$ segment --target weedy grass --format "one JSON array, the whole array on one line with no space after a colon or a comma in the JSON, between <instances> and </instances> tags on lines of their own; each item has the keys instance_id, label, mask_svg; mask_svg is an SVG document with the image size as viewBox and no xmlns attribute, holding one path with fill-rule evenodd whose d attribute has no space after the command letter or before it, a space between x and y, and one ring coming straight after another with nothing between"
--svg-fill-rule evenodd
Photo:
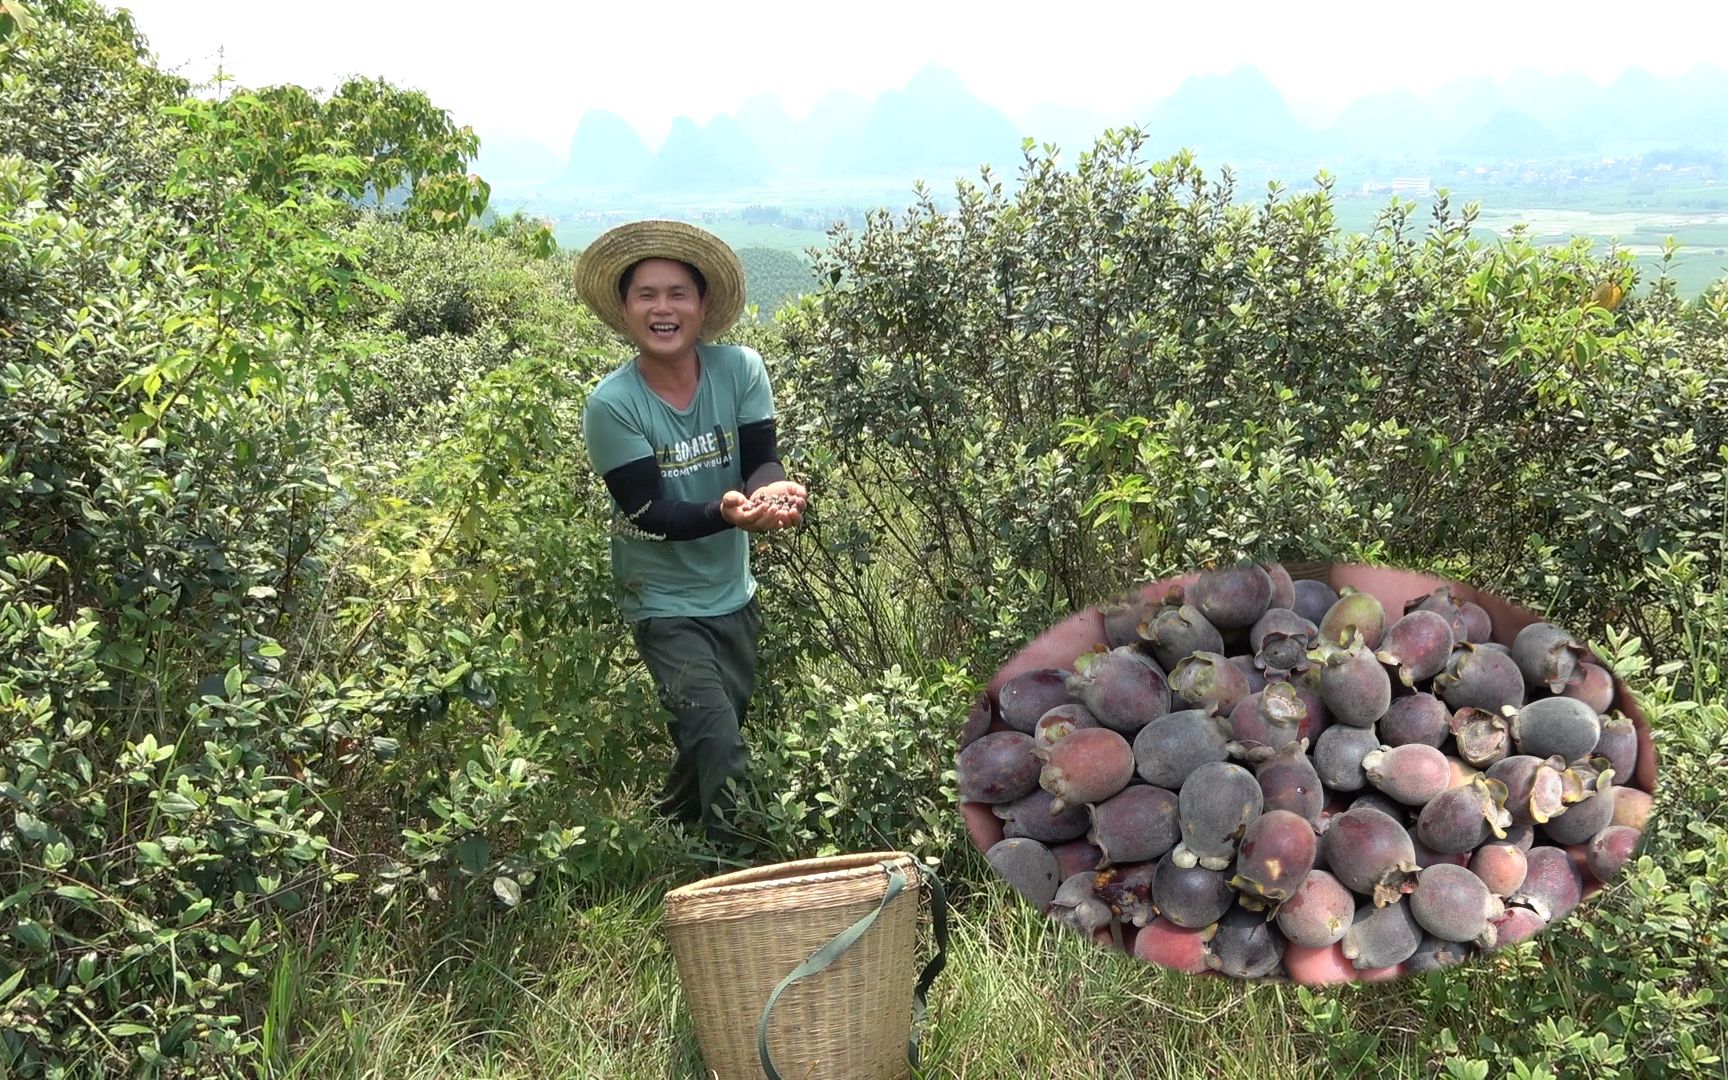
<instances>
[{"instance_id":1,"label":"weedy grass","mask_svg":"<svg viewBox=\"0 0 1728 1080\"><path fill-rule=\"evenodd\" d=\"M917 1076L974 1078L1048 1076L1099 1078L1254 1077L1721 1076L1728 1044L1719 1003L1728 990L1728 909L1718 884L1728 873L1728 810L1723 807L1720 772L1728 760L1728 708L1666 701L1662 675L1651 712L1662 760L1657 812L1646 846L1625 876L1556 931L1460 970L1392 983L1325 988L1182 977L1098 947L1028 909L970 849L951 853L942 869L952 890L948 962L931 995ZM660 919L665 890L710 871L674 855L657 876L626 886L548 890L509 912L455 898L436 917L349 924L283 957L266 1016L272 1077L676 1078L702 1076L699 1054ZM920 927L920 959L932 951L927 918Z\"/></svg>"},{"instance_id":2,"label":"weedy grass","mask_svg":"<svg viewBox=\"0 0 1728 1080\"><path fill-rule=\"evenodd\" d=\"M338 938L303 948L294 962L308 974L294 1026L299 1035L292 1060L268 1074L283 1077L610 1077L699 1075L699 1065L672 958L660 931L658 886L578 901L575 893L546 893L507 917L494 909L457 902L433 925L418 920L389 926L349 925Z\"/></svg>"}]
</instances>

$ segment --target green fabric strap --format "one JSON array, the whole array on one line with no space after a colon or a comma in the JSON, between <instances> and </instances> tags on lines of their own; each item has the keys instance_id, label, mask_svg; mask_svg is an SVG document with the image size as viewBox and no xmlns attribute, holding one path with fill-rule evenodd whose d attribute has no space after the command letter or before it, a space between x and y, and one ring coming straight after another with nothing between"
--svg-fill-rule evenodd
<instances>
[{"instance_id":1,"label":"green fabric strap","mask_svg":"<svg viewBox=\"0 0 1728 1080\"><path fill-rule=\"evenodd\" d=\"M892 863L882 863L888 873L888 885L878 906L819 949L777 985L765 1003L758 1027L758 1047L760 1060L768 1080L783 1080L771 1061L767 1041L768 1027L772 1011L781 994L794 982L825 970L868 930L882 911L905 888L906 876ZM918 1062L918 1024L924 1017L926 994L931 983L945 965L947 937L945 889L935 875L925 869L924 874L932 887L937 952L921 974L915 989L914 1027L908 1042L908 1060L915 1066Z\"/></svg>"},{"instance_id":2,"label":"green fabric strap","mask_svg":"<svg viewBox=\"0 0 1728 1080\"><path fill-rule=\"evenodd\" d=\"M945 968L948 933L946 892L941 880L931 871L923 871L932 889L932 910L936 952L921 974L914 990L914 1008L913 1027L908 1044L908 1060L915 1068L919 1063L918 1049L919 1027L925 1017L927 992L934 979Z\"/></svg>"}]
</instances>

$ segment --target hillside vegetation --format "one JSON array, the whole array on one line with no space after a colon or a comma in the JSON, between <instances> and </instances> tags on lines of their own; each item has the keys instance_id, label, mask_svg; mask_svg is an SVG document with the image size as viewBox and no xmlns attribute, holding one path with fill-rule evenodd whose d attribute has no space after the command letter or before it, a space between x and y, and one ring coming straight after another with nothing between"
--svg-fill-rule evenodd
<instances>
[{"instance_id":1,"label":"hillside vegetation","mask_svg":"<svg viewBox=\"0 0 1728 1080\"><path fill-rule=\"evenodd\" d=\"M747 304L757 307L759 318L766 320L788 303L815 289L817 284L807 257L800 253L767 247L738 247L737 253L746 275Z\"/></svg>"},{"instance_id":2,"label":"hillside vegetation","mask_svg":"<svg viewBox=\"0 0 1728 1080\"><path fill-rule=\"evenodd\" d=\"M954 214L929 202L837 232L812 269L820 287L737 333L769 358L792 469L814 493L806 526L757 546L766 622L743 821L767 860L892 847L931 861L954 884L955 953L931 1003L926 1076L1700 1076L1722 1070L1728 936L1723 619L1728 618L1728 281L1690 302L1623 259L1473 236L1474 207L1391 203L1368 234L1341 238L1328 191L1239 205L1229 175L1209 176L1186 155L1146 161L1142 132L1112 131L1068 168L1029 148L1012 196L990 175L959 183ZM663 891L715 869L715 854L647 810L669 752L648 681L610 602L606 494L579 447L584 394L627 351L574 299L568 256L521 216L475 225L488 203L471 133L420 94L361 79L322 97L292 85L209 97L155 67L129 18L86 0L0 3L0 935L0 1072L18 1076L690 1076L699 1066L658 916ZM1090 948L1016 903L965 840L951 780L956 737L972 693L1021 645L1067 613L1147 578L1242 558L1384 562L1457 576L1577 628L1639 689L1662 755L1656 816L1642 857L1562 929L1452 975L1328 992L1186 980Z\"/></svg>"}]
</instances>

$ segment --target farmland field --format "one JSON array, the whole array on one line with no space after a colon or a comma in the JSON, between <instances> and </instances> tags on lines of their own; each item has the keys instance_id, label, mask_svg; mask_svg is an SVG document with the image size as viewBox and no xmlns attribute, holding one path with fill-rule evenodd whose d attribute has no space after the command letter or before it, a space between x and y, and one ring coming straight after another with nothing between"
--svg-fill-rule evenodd
<instances>
[{"instance_id":1,"label":"farmland field","mask_svg":"<svg viewBox=\"0 0 1728 1080\"><path fill-rule=\"evenodd\" d=\"M1475 232L1484 242L1508 235L1516 225L1526 224L1531 240L1544 245L1563 245L1576 236L1592 237L1600 254L1615 246L1635 254L1642 287L1660 275L1664 243L1671 237L1679 245L1668 270L1680 295L1695 298L1713 282L1728 276L1728 210L1614 209L1606 205L1592 209L1536 202L1533 192L1510 191L1491 196L1452 194L1455 208L1474 198L1482 205ZM735 248L766 248L801 253L826 246L829 237L820 230L747 222L740 215L702 222ZM1389 202L1385 197L1335 196L1334 208L1342 233L1366 232ZM556 227L557 242L566 249L578 250L605 231L606 225L562 224ZM1432 197L1417 199L1419 223L1433 201Z\"/></svg>"},{"instance_id":2,"label":"farmland field","mask_svg":"<svg viewBox=\"0 0 1728 1080\"><path fill-rule=\"evenodd\" d=\"M1576 236L1590 236L1599 255L1613 248L1632 251L1637 261L1642 286L1660 275L1664 245L1670 237L1679 245L1668 270L1680 295L1694 298L1714 282L1728 276L1728 211L1690 213L1667 210L1595 210L1564 207L1498 203L1484 198L1475 233L1484 240L1508 235L1517 225L1525 225L1531 241L1545 245L1564 245ZM1374 218L1385 206L1384 199L1338 199L1335 206L1342 232L1360 232L1372 227ZM1455 207L1465 200L1454 196Z\"/></svg>"}]
</instances>

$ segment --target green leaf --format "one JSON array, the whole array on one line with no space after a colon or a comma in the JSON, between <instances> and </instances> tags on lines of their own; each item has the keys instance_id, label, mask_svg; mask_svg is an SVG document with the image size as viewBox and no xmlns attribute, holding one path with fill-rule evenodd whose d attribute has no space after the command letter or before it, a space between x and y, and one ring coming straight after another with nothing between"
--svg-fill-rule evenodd
<instances>
[{"instance_id":1,"label":"green leaf","mask_svg":"<svg viewBox=\"0 0 1728 1080\"><path fill-rule=\"evenodd\" d=\"M184 928L204 917L211 910L212 900L208 897L204 897L193 903L180 915L177 925Z\"/></svg>"},{"instance_id":2,"label":"green leaf","mask_svg":"<svg viewBox=\"0 0 1728 1080\"><path fill-rule=\"evenodd\" d=\"M499 876L493 880L493 891L506 906L513 908L520 904L522 898L521 889L515 880L507 876Z\"/></svg>"},{"instance_id":3,"label":"green leaf","mask_svg":"<svg viewBox=\"0 0 1728 1080\"><path fill-rule=\"evenodd\" d=\"M87 887L80 885L64 885L57 887L54 891L55 895L74 901L91 902L97 900L97 894Z\"/></svg>"},{"instance_id":4,"label":"green leaf","mask_svg":"<svg viewBox=\"0 0 1728 1080\"><path fill-rule=\"evenodd\" d=\"M122 1022L110 1026L107 1030L108 1034L117 1037L124 1037L153 1034L153 1029L146 1026L128 1022Z\"/></svg>"},{"instance_id":5,"label":"green leaf","mask_svg":"<svg viewBox=\"0 0 1728 1080\"><path fill-rule=\"evenodd\" d=\"M453 685L464 677L471 670L473 665L467 661L462 661L441 678L441 686L447 688Z\"/></svg>"},{"instance_id":6,"label":"green leaf","mask_svg":"<svg viewBox=\"0 0 1728 1080\"><path fill-rule=\"evenodd\" d=\"M36 26L36 18L28 8L18 3L0 3L0 40L4 40L19 32L32 32Z\"/></svg>"},{"instance_id":7,"label":"green leaf","mask_svg":"<svg viewBox=\"0 0 1728 1080\"><path fill-rule=\"evenodd\" d=\"M158 842L145 840L137 842L136 849L141 861L149 865L166 867L170 865L168 857L162 846Z\"/></svg>"},{"instance_id":8,"label":"green leaf","mask_svg":"<svg viewBox=\"0 0 1728 1080\"><path fill-rule=\"evenodd\" d=\"M455 846L454 851L457 864L465 873L477 876L485 869L490 860L491 852L490 843L484 835L474 834L465 838Z\"/></svg>"},{"instance_id":9,"label":"green leaf","mask_svg":"<svg viewBox=\"0 0 1728 1080\"><path fill-rule=\"evenodd\" d=\"M52 938L50 932L35 920L26 919L21 921L12 929L13 936L27 947L46 952L51 944Z\"/></svg>"},{"instance_id":10,"label":"green leaf","mask_svg":"<svg viewBox=\"0 0 1728 1080\"><path fill-rule=\"evenodd\" d=\"M41 888L41 882L32 882L10 895L0 900L0 912L4 912L25 902L32 898Z\"/></svg>"},{"instance_id":11,"label":"green leaf","mask_svg":"<svg viewBox=\"0 0 1728 1080\"><path fill-rule=\"evenodd\" d=\"M0 1005L5 1005L11 998L21 983L28 969L21 966L14 974L0 983Z\"/></svg>"},{"instance_id":12,"label":"green leaf","mask_svg":"<svg viewBox=\"0 0 1728 1080\"><path fill-rule=\"evenodd\" d=\"M24 811L18 811L15 815L15 822L18 832L24 839L33 843L44 843L58 839L61 835L57 830Z\"/></svg>"}]
</instances>

